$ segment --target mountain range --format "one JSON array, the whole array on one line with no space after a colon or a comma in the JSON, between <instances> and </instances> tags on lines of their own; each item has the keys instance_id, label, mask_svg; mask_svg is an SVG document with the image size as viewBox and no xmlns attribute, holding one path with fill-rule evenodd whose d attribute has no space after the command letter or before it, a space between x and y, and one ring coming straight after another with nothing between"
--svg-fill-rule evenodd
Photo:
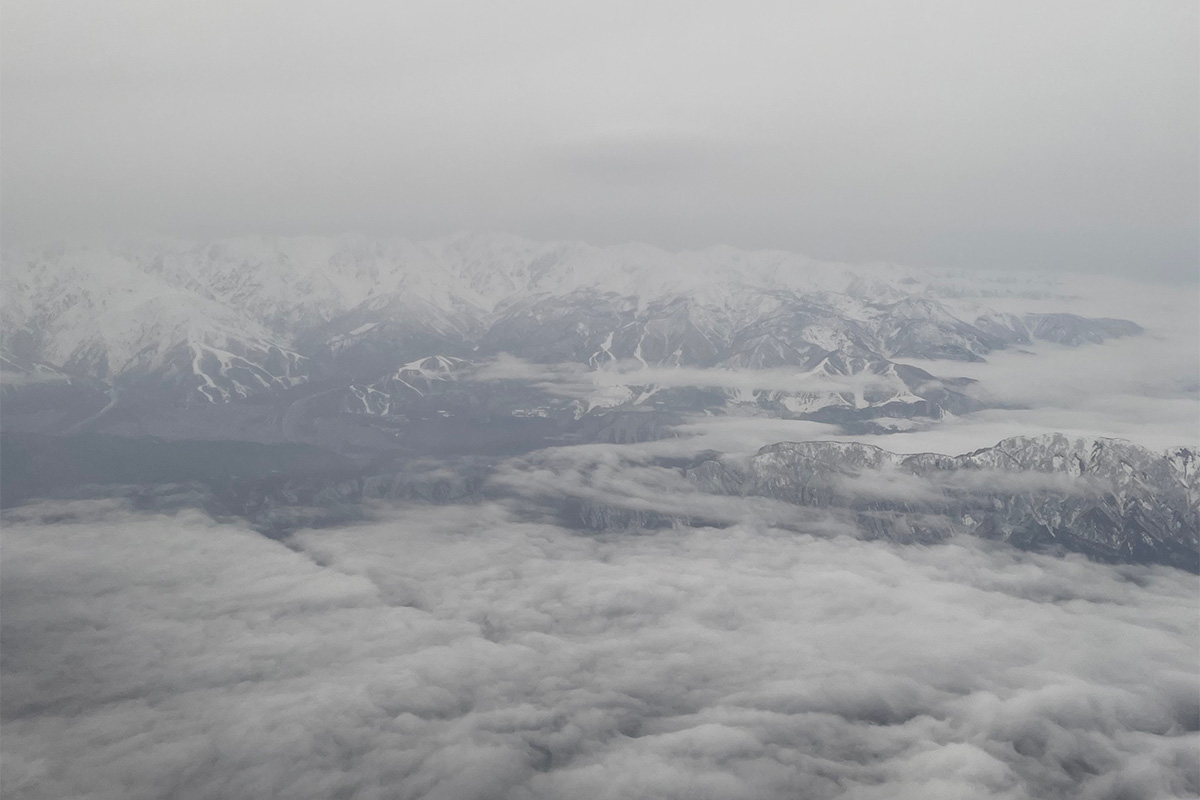
<instances>
[{"instance_id":1,"label":"mountain range","mask_svg":"<svg viewBox=\"0 0 1200 800\"><path fill-rule=\"evenodd\" d=\"M12 250L4 252L0 337L11 426L40 430L77 426L120 431L120 407L160 411L255 401L293 409L293 416L330 415L403 416L455 382L452 394L462 397L463 381L502 355L535 364L570 364L583 371L623 376L561 405L535 391L491 412L518 415L584 414L643 405L719 409L739 404L776 416L837 421L966 413L979 407L966 382L902 363L905 359L975 361L994 351L1044 340L1073 345L1140 333L1134 322L1059 314L996 313L978 302L989 294L1046 296L1046 287L997 282L978 288L957 275L939 276L891 265L846 266L779 252L746 252L725 248L674 254L641 245L595 247L577 243L539 243L501 234L466 234L426 243L358 238L243 239L205 244L166 242ZM794 388L706 386L684 393L659 371L683 368L728 371L787 370ZM60 386L64 414L52 414L42 387L30 419L19 419L31 383ZM400 374L419 363L440 364L437 379L418 390ZM281 412L272 422L282 440L296 440L298 425L284 426Z\"/></svg>"},{"instance_id":2,"label":"mountain range","mask_svg":"<svg viewBox=\"0 0 1200 800\"><path fill-rule=\"evenodd\" d=\"M637 442L678 435L677 424L699 414L814 420L853 432L887 433L902 418L922 418L927 424L980 411L990 401L970 379L954 376L954 366L1043 340L1068 347L1141 334L1135 322L1045 310L1072 301L1035 276L934 273L887 264L848 266L785 253L722 248L675 254L642 245L603 247L476 233L421 243L353 237L232 240L205 244L169 241L6 250L0 275L0 363L5 504L117 486L150 507L186 500L218 514L242 515L276 536L297 525L345 520L368 499L453 499L522 496L579 528L611 530L667 524L728 524L731 503L767 503L781 525L795 508L837 519L860 534L900 541L939 541L955 534L978 535L1025 547L1076 551L1107 560L1163 563L1195 570L1200 552L1196 449L1182 446L1162 455L1116 439L1012 438L967 455L899 455L868 444L823 441L773 444L745 459L718 453L629 467L649 481L666 480L671 490L633 502L588 470L572 469L578 484L530 494L518 478L524 469L552 476L559 467L541 463L564 445ZM994 310L989 298L1010 309L1015 298L1036 301L1037 313ZM687 510L671 506L672 491L695 500Z\"/></svg>"},{"instance_id":3,"label":"mountain range","mask_svg":"<svg viewBox=\"0 0 1200 800\"><path fill-rule=\"evenodd\" d=\"M836 508L853 514L858 528L883 538L935 540L959 531L1032 548L1058 547L1110 560L1165 563L1197 571L1200 561L1200 457L1195 448L1178 447L1159 454L1118 439L1076 438L1053 434L1032 437L1012 437L990 447L954 457L935 454L898 455L868 444L829 442L780 443L766 447L747 460L709 460L688 472L688 478L705 491L719 494L764 496L807 507Z\"/></svg>"}]
</instances>

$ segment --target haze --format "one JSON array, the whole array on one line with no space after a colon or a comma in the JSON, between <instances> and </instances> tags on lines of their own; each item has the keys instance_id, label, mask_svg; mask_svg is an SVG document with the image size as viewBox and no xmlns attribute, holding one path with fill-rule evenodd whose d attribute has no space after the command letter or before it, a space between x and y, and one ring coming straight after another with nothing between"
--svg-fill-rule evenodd
<instances>
[{"instance_id":1,"label":"haze","mask_svg":"<svg viewBox=\"0 0 1200 800\"><path fill-rule=\"evenodd\" d=\"M164 234L187 237L356 231L422 237L465 228L501 229L539 238L581 238L598 244L642 240L673 249L722 243L751 248L783 248L846 261L892 260L916 265L1093 271L1193 281L1197 264L1198 122L1197 7L1187 2L832 3L526 2L289 3L9 2L4 5L2 36L3 231L8 242L52 236Z\"/></svg>"}]
</instances>

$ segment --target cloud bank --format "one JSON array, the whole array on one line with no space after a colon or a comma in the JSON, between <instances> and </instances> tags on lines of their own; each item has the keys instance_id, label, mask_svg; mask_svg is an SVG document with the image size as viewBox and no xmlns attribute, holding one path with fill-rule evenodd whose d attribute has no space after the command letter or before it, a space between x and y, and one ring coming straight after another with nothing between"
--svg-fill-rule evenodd
<instances>
[{"instance_id":1,"label":"cloud bank","mask_svg":"<svg viewBox=\"0 0 1200 800\"><path fill-rule=\"evenodd\" d=\"M992 352L983 363L953 363L956 374L979 380L978 394L985 403L1001 406L952 420L933 429L889 437L880 445L901 452L935 451L957 454L988 445L1007 436L1060 432L1073 436L1107 436L1123 438L1156 450L1178 445L1200 446L1200 295L1192 288L1172 289L1114 279L1076 277L1062 280L1064 289L1077 295L1071 299L1070 311L1083 315L1124 317L1144 326L1142 335L1071 348L1040 341L1024 348ZM1056 301L996 298L987 302L1002 311L1038 312L1051 310ZM932 371L947 370L947 362L908 360L912 364Z\"/></svg>"},{"instance_id":2,"label":"cloud bank","mask_svg":"<svg viewBox=\"0 0 1200 800\"><path fill-rule=\"evenodd\" d=\"M395 508L385 520L359 527L297 534L286 546L190 512L174 516L135 514L115 503L27 506L6 516L2 629L5 792L11 797L150 798L619 798L1149 798L1189 796L1200 790L1194 578L1172 569L1117 567L1030 555L964 540L929 549L787 533L757 524L593 538L514 518L502 505Z\"/></svg>"}]
</instances>

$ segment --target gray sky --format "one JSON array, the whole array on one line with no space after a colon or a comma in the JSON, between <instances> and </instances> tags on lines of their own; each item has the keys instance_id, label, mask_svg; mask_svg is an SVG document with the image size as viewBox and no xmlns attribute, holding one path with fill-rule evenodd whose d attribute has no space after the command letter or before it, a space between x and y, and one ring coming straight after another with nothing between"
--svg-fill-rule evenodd
<instances>
[{"instance_id":1,"label":"gray sky","mask_svg":"<svg viewBox=\"0 0 1200 800\"><path fill-rule=\"evenodd\" d=\"M187 236L350 231L423 237L465 228L496 228L541 238L581 238L601 244L638 239L669 247L784 247L826 259L899 261L917 265L1076 269L1194 279L1198 257L1198 11L1194 2L706 2L297 2L60 2L5 0L1 33L3 226L6 239L91 232L161 232Z\"/></svg>"}]
</instances>

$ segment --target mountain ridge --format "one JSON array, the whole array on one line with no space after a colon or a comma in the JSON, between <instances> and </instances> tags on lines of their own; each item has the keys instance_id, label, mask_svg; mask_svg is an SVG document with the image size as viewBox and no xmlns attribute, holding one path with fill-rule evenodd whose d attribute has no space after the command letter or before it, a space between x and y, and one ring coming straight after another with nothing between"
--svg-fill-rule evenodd
<instances>
[{"instance_id":1,"label":"mountain ridge","mask_svg":"<svg viewBox=\"0 0 1200 800\"><path fill-rule=\"evenodd\" d=\"M1184 444L1157 453L1122 439L1102 437L1070 437L1056 433L1009 437L992 446L955 456L932 453L898 454L865 442L820 442L772 443L746 459L715 458L687 471L687 478L702 491L718 494L767 497L798 505L844 509L857 515L858 523L891 539L895 527L916 514L943 520L945 532L960 531L1030 547L1062 547L1109 560L1165 563L1195 571L1200 570L1200 450Z\"/></svg>"},{"instance_id":2,"label":"mountain ridge","mask_svg":"<svg viewBox=\"0 0 1200 800\"><path fill-rule=\"evenodd\" d=\"M354 237L247 238L209 243L132 243L121 247L5 250L0 309L1 353L14 362L36 362L125 389L154 386L175 404L222 403L277 393L307 382L378 383L406 362L439 353L478 361L506 353L539 363L570 362L597 369L625 362L650 367L809 370L830 359L856 366L840 374L895 374L894 359L981 360L990 352L1043 338L1073 345L1140 333L1134 322L1043 313L1014 316L961 300L961 287L929 273L892 265L849 266L778 251L739 251L728 247L674 254L644 245L596 247L576 242L536 242L511 235L467 233L422 243ZM861 396L834 391L768 398L762 408L771 414L852 416L962 413L972 403L943 394L935 398L917 388L930 379L895 380L888 398L864 403ZM992 289L1028 293L1031 286L998 283Z\"/></svg>"}]
</instances>

